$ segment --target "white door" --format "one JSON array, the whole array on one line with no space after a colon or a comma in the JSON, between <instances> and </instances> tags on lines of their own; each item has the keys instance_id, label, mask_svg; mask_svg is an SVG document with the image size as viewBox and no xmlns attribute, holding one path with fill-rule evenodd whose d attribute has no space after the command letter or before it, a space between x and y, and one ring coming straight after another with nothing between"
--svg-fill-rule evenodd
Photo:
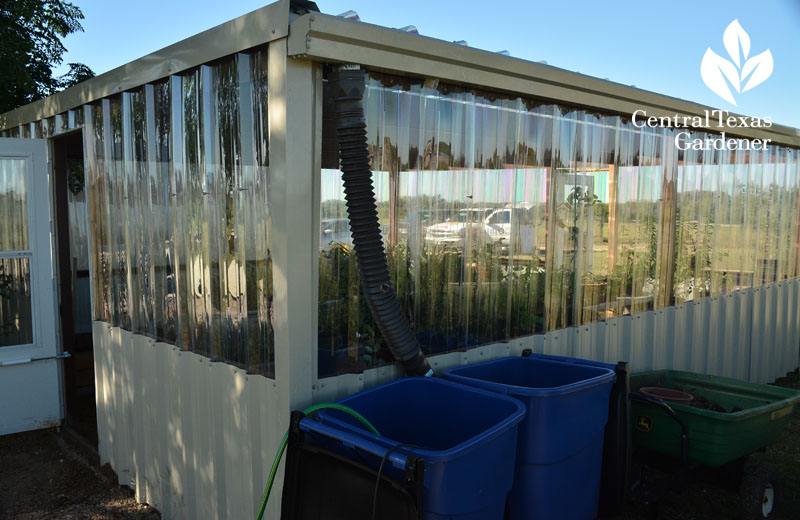
<instances>
[{"instance_id":1,"label":"white door","mask_svg":"<svg viewBox=\"0 0 800 520\"><path fill-rule=\"evenodd\" d=\"M55 242L52 236L51 181L47 159L47 141L26 139L0 139L0 435L60 425L62 417L61 369L57 344L56 315L56 300L52 246Z\"/></svg>"}]
</instances>

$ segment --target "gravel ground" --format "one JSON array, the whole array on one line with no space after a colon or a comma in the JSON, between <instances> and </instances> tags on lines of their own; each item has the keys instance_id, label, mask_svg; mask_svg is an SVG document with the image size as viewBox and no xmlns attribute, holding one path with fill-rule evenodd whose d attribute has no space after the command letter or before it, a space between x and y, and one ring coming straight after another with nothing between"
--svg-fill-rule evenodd
<instances>
[{"instance_id":1,"label":"gravel ground","mask_svg":"<svg viewBox=\"0 0 800 520\"><path fill-rule=\"evenodd\" d=\"M108 466L100 468L89 453L65 434L48 431L36 431L0 437L0 518L26 520L45 519L95 520L118 519L139 519L144 520L161 519L157 510L146 505L137 504L130 489L116 485L116 478Z\"/></svg>"}]
</instances>

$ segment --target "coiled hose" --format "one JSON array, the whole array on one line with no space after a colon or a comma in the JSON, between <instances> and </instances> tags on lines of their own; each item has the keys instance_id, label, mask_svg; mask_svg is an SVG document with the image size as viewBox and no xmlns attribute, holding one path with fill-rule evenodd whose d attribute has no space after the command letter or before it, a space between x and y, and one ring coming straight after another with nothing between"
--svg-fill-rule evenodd
<instances>
[{"instance_id":1,"label":"coiled hose","mask_svg":"<svg viewBox=\"0 0 800 520\"><path fill-rule=\"evenodd\" d=\"M343 68L329 75L329 83L335 104L335 120L339 154L348 216L362 288L373 317L394 358L401 363L407 375L416 376L431 376L433 372L421 350L415 334L397 298L392 283L381 236L373 186L362 101L365 88L365 71L355 68Z\"/></svg>"}]
</instances>

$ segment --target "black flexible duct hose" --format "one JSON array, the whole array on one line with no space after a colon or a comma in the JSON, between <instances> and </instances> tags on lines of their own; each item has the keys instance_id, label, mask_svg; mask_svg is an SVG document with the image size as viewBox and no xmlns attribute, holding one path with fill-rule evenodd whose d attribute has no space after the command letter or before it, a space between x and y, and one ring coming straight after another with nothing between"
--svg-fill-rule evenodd
<instances>
[{"instance_id":1,"label":"black flexible duct hose","mask_svg":"<svg viewBox=\"0 0 800 520\"><path fill-rule=\"evenodd\" d=\"M329 75L329 83L335 104L335 118L338 147L350 228L353 240L362 288L373 317L394 358L402 364L407 375L418 376L430 376L432 372L394 291L381 236L370 167L362 100L365 88L365 72L358 69L343 69Z\"/></svg>"}]
</instances>

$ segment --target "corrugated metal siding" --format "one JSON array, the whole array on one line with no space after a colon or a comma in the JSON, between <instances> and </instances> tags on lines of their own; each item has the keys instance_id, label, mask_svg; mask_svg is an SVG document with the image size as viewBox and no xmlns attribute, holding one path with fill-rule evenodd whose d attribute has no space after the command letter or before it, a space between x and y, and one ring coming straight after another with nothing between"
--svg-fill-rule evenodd
<instances>
[{"instance_id":1,"label":"corrugated metal siding","mask_svg":"<svg viewBox=\"0 0 800 520\"><path fill-rule=\"evenodd\" d=\"M163 518L254 518L257 511L273 456L283 434L277 416L288 416L289 411L280 406L274 382L225 363L210 362L208 358L99 322L94 322L96 384L97 390L99 450L102 464L108 462L117 474L120 484L134 487L137 501L150 503L161 512ZM272 500L268 518L279 518L279 500Z\"/></svg>"}]
</instances>

